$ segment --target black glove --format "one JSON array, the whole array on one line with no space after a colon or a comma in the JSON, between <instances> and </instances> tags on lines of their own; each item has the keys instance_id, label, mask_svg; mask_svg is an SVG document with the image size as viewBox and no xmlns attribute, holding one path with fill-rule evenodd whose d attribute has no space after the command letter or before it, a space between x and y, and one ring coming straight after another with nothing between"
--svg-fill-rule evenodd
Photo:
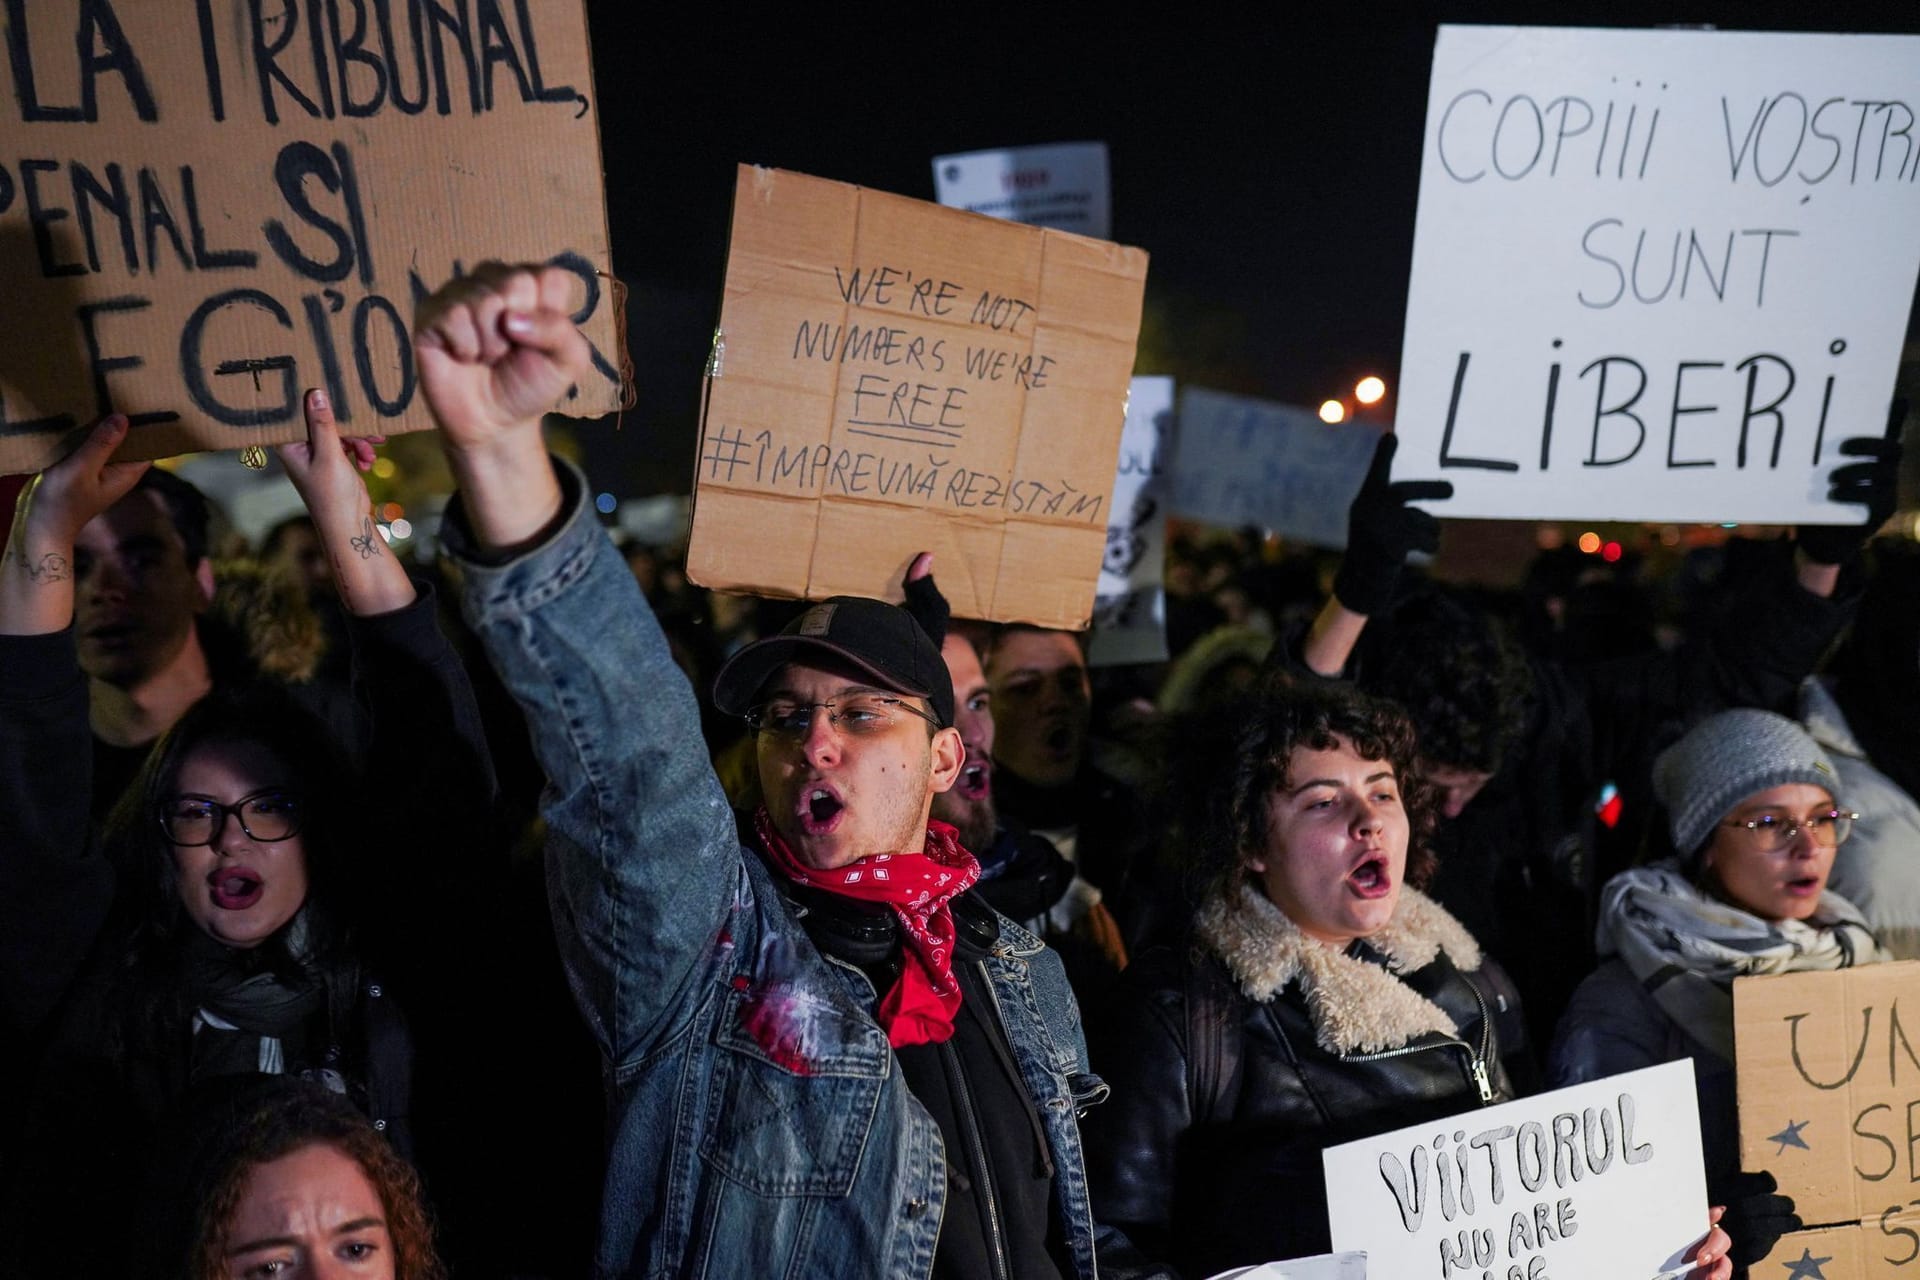
<instances>
[{"instance_id":1,"label":"black glove","mask_svg":"<svg viewBox=\"0 0 1920 1280\"><path fill-rule=\"evenodd\" d=\"M1709 1202L1725 1205L1725 1213L1719 1224L1729 1235L1732 1244L1728 1255L1737 1268L1746 1268L1766 1257L1781 1237L1804 1226L1790 1197L1778 1193L1778 1185L1774 1175L1764 1171L1736 1172L1718 1179L1709 1189Z\"/></svg>"},{"instance_id":2,"label":"black glove","mask_svg":"<svg viewBox=\"0 0 1920 1280\"><path fill-rule=\"evenodd\" d=\"M920 578L904 580L903 585L905 597L903 606L933 641L936 649L943 644L950 620L951 610L949 603L934 583L931 572Z\"/></svg>"},{"instance_id":3,"label":"black glove","mask_svg":"<svg viewBox=\"0 0 1920 1280\"><path fill-rule=\"evenodd\" d=\"M1349 508L1348 544L1332 587L1335 598L1351 612L1371 616L1380 612L1391 602L1395 578L1410 551L1435 552L1441 535L1436 516L1408 505L1411 501L1451 498L1454 487L1447 481L1388 481L1397 446L1397 436L1390 432L1381 436L1365 480Z\"/></svg>"},{"instance_id":4,"label":"black glove","mask_svg":"<svg viewBox=\"0 0 1920 1280\"><path fill-rule=\"evenodd\" d=\"M1837 448L1842 455L1870 459L1837 467L1830 475L1829 500L1865 505L1868 518L1860 525L1803 525L1797 532L1797 544L1810 560L1823 564L1842 564L1859 551L1897 508L1898 476L1902 454L1899 433L1907 409L1904 399L1893 403L1886 438L1854 437L1842 441Z\"/></svg>"}]
</instances>

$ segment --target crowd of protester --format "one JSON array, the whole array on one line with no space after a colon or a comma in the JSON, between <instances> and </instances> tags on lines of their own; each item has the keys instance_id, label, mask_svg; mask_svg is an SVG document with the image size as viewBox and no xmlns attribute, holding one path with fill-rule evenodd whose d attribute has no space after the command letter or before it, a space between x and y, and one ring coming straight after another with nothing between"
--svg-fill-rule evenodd
<instances>
[{"instance_id":1,"label":"crowd of protester","mask_svg":"<svg viewBox=\"0 0 1920 1280\"><path fill-rule=\"evenodd\" d=\"M1920 554L1875 532L1893 509L1899 452L1873 425L1833 480L1862 522L1608 560L1544 551L1516 592L1456 588L1408 565L1438 546L1444 485L1390 483L1391 435L1353 503L1344 555L1292 548L1257 534L1175 526L1168 548L1165 664L1089 668L1085 635L950 617L931 558L901 547L903 603L744 601L689 584L674 548L616 543L576 468L547 456L539 427L585 359L560 273L483 268L422 305L419 370L458 484L433 561L404 564L375 528L363 479L374 445L340 438L323 394L305 400L308 439L279 451L308 514L240 546L193 488L161 468L111 461L129 426L108 417L21 493L0 572L0 1034L8 1097L0 1132L0 1273L12 1276L1187 1276L1327 1250L1324 1147L1549 1088L1683 1057L1695 1063L1715 1223L1702 1222L1697 1276L1728 1277L1798 1224L1766 1170L1741 1167L1732 1080L1731 981L1920 955Z\"/></svg>"}]
</instances>

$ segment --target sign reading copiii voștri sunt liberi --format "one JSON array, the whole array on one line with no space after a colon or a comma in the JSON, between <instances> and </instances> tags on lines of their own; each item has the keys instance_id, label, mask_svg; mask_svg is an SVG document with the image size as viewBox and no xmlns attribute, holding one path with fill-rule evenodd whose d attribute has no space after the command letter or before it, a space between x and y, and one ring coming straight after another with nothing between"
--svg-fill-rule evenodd
<instances>
[{"instance_id":1,"label":"sign reading copiii vo\u0219tri sunt liberi","mask_svg":"<svg viewBox=\"0 0 1920 1280\"><path fill-rule=\"evenodd\" d=\"M1398 405L1396 478L1445 478L1455 486L1446 515L1857 523L1862 509L1824 498L1840 439L1883 432L1920 261L1920 37L1443 26L1435 46Z\"/></svg>"},{"instance_id":2,"label":"sign reading copiii vo\u0219tri sunt liberi","mask_svg":"<svg viewBox=\"0 0 1920 1280\"><path fill-rule=\"evenodd\" d=\"M1329 1149L1324 1154L1332 1242L1335 1249L1365 1251L1370 1274L1402 1280L1651 1280L1686 1274L1689 1258L1707 1232L1707 1206L1692 1064L1683 1060L1454 1116Z\"/></svg>"}]
</instances>

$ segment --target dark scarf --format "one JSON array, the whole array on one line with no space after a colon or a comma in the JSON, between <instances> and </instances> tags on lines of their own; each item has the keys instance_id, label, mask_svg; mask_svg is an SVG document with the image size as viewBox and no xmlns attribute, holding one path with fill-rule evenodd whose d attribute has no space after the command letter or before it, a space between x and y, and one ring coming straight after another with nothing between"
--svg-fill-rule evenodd
<instances>
[{"instance_id":1,"label":"dark scarf","mask_svg":"<svg viewBox=\"0 0 1920 1280\"><path fill-rule=\"evenodd\" d=\"M185 976L188 1003L196 1011L191 1073L194 1079L260 1072L279 1074L304 1060L309 1019L324 1003L325 989L317 973L302 962L308 928L303 914L287 926L284 948L294 963L278 973L260 952L267 947L280 949L280 938L255 949L230 948L195 930L185 947Z\"/></svg>"}]
</instances>

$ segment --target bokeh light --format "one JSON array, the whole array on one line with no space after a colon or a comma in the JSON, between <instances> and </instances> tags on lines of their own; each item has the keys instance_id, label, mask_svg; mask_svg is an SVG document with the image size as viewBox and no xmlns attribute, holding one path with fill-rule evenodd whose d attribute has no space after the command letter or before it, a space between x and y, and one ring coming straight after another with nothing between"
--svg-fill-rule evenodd
<instances>
[{"instance_id":1,"label":"bokeh light","mask_svg":"<svg viewBox=\"0 0 1920 1280\"><path fill-rule=\"evenodd\" d=\"M1345 420L1346 410L1344 404L1338 400L1329 399L1323 402L1319 408L1319 415L1322 421L1331 424L1336 424Z\"/></svg>"},{"instance_id":2,"label":"bokeh light","mask_svg":"<svg viewBox=\"0 0 1920 1280\"><path fill-rule=\"evenodd\" d=\"M1590 531L1583 533L1579 538L1577 544L1582 553L1593 554L1599 550L1601 545L1601 539L1597 533Z\"/></svg>"},{"instance_id":3,"label":"bokeh light","mask_svg":"<svg viewBox=\"0 0 1920 1280\"><path fill-rule=\"evenodd\" d=\"M1356 385L1354 393L1355 397L1361 404L1370 405L1379 402L1386 394L1386 385L1383 379L1370 375L1361 379Z\"/></svg>"}]
</instances>

